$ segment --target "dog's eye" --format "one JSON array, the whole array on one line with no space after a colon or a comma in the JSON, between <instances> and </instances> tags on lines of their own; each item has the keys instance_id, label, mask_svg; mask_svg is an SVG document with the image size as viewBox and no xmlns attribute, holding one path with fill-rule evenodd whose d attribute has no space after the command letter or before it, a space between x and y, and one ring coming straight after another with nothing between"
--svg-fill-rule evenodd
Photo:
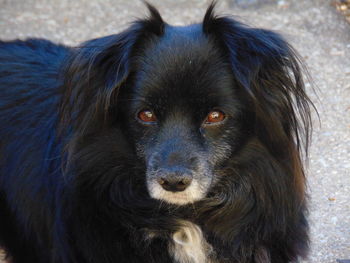
<instances>
[{"instance_id":1,"label":"dog's eye","mask_svg":"<svg viewBox=\"0 0 350 263\"><path fill-rule=\"evenodd\" d=\"M208 115L205 121L206 124L210 124L222 122L225 118L226 117L224 113L222 111L216 110L211 111Z\"/></svg>"},{"instance_id":2,"label":"dog's eye","mask_svg":"<svg viewBox=\"0 0 350 263\"><path fill-rule=\"evenodd\" d=\"M157 120L157 119L154 113L150 110L146 110L148 109L144 110L143 110L138 113L138 118L143 122L149 122L147 123L156 122Z\"/></svg>"}]
</instances>

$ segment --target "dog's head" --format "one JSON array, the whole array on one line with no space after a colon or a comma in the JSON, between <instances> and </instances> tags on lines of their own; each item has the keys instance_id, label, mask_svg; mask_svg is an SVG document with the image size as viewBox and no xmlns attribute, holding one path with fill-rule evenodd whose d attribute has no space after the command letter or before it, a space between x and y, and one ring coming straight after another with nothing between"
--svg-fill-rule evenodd
<instances>
[{"instance_id":1,"label":"dog's head","mask_svg":"<svg viewBox=\"0 0 350 263\"><path fill-rule=\"evenodd\" d=\"M130 102L126 112L131 134L135 143L138 156L145 161L147 169L147 183L149 192L152 197L173 203L182 204L198 200L204 197L215 178L214 169L230 156L240 142L242 123L241 111L242 106L237 93L228 60L223 53L218 49L213 40L205 36L200 25L195 25L188 27L177 27L165 26L163 36L149 45L138 60L139 68L136 72L136 78L126 99Z\"/></svg>"},{"instance_id":2,"label":"dog's head","mask_svg":"<svg viewBox=\"0 0 350 263\"><path fill-rule=\"evenodd\" d=\"M203 23L182 27L176 27L166 24L155 9L149 5L151 15L148 19L139 21L120 34L87 42L73 56L69 63L62 107L62 120L70 123L73 133L71 147L74 151L85 146L84 139L118 130L120 145L110 142L111 147L117 147L127 155L135 155L137 161L145 167L146 184L150 196L174 204L187 204L204 198L220 178L222 170L228 160L233 160L249 140L258 140L276 159L291 162L296 171L296 181L302 184L302 172L299 159L300 132L308 132L309 117L308 112L308 99L305 94L297 59L294 52L279 35L269 31L247 27L227 17L215 17L212 4L207 11Z\"/></svg>"}]
</instances>

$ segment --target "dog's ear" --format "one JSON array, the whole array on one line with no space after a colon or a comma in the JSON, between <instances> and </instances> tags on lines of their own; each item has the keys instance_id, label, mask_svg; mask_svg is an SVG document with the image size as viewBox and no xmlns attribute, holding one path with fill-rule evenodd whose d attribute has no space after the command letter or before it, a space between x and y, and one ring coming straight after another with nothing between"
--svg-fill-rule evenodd
<instances>
[{"instance_id":1,"label":"dog's ear","mask_svg":"<svg viewBox=\"0 0 350 263\"><path fill-rule=\"evenodd\" d=\"M311 131L311 124L310 109L313 105L306 93L302 75L303 71L299 57L293 49L279 34L266 30L248 27L228 17L217 17L214 12L215 2L208 8L203 21L203 32L208 38L213 38L227 56L238 87L245 95L249 104L247 108L253 118L253 132L258 139L280 163L283 163L294 176L296 187L302 196L304 192L304 174L301 162L301 153L304 149L307 154Z\"/></svg>"},{"instance_id":2,"label":"dog's ear","mask_svg":"<svg viewBox=\"0 0 350 263\"><path fill-rule=\"evenodd\" d=\"M63 81L62 90L62 97L60 110L61 126L65 129L67 126L81 134L86 131L89 125L101 125L101 123L93 123L94 120L99 121L105 120L111 103L112 99L116 99L120 88L126 81L132 69L132 58L142 47L148 38L160 36L163 34L165 24L162 19L158 11L150 4L146 3L150 14L148 18L136 21L129 28L118 34L92 40L85 43L79 47L71 50L71 55L67 60L62 71L62 77Z\"/></svg>"},{"instance_id":3,"label":"dog's ear","mask_svg":"<svg viewBox=\"0 0 350 263\"><path fill-rule=\"evenodd\" d=\"M227 17L217 17L214 12L215 2L208 8L203 21L203 32L209 37L214 38L224 50L228 57L235 79L248 97L255 117L255 132L258 137L275 156L284 156L286 147L292 140L298 151L304 146L306 151L308 146L311 126L310 115L310 108L311 102L306 94L302 74L302 69L299 57L290 45L278 34L267 30L251 28Z\"/></svg>"}]
</instances>

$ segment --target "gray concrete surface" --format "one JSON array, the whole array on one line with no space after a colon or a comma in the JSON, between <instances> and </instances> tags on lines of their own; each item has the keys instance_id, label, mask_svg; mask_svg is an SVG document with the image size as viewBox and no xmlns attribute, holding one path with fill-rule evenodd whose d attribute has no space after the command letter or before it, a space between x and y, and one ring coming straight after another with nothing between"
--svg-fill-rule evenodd
<instances>
[{"instance_id":1,"label":"gray concrete surface","mask_svg":"<svg viewBox=\"0 0 350 263\"><path fill-rule=\"evenodd\" d=\"M305 59L310 72L318 89L318 97L310 90L310 94L318 109L321 120L321 127L315 117L315 127L308 171L308 181L310 197L310 214L312 249L307 263L335 263L337 259L350 259L350 253L350 26L334 9L327 0L288 0L271 3L258 7L242 8L235 5L233 0L221 0L218 6L219 13L233 15L238 19L249 24L278 31L285 35ZM54 1L42 0L0 0L0 39L40 37L72 45L88 39L118 32L127 26L128 22L145 14L145 9L140 0L77 0L73 1L67 0ZM152 2L158 7L166 20L173 24L185 24L201 20L208 2L204 0L153 0Z\"/></svg>"}]
</instances>

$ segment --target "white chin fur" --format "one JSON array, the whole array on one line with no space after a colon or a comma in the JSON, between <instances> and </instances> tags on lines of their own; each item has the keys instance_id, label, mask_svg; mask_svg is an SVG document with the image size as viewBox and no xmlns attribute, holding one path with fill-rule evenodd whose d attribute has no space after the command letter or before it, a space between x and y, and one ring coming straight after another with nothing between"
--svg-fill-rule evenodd
<instances>
[{"instance_id":1,"label":"white chin fur","mask_svg":"<svg viewBox=\"0 0 350 263\"><path fill-rule=\"evenodd\" d=\"M205 196L204 195L203 191L201 191L199 186L196 180L192 180L191 184L186 190L179 192L172 192L164 190L157 182L152 182L148 184L149 193L152 198L161 200L172 204L183 205L190 203L192 203L201 199Z\"/></svg>"}]
</instances>

